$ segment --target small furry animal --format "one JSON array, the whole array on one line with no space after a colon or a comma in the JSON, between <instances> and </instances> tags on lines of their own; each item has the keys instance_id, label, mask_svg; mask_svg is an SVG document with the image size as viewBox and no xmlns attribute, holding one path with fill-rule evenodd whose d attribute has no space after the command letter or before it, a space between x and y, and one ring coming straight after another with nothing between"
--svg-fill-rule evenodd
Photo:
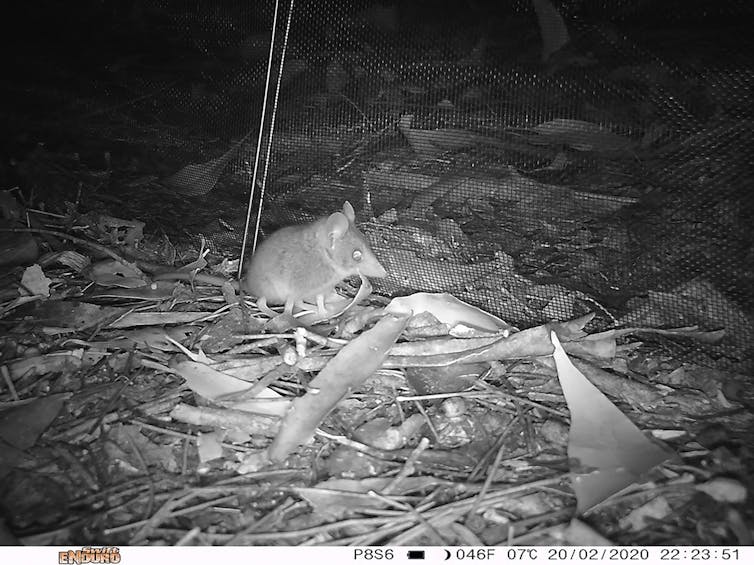
<instances>
[{"instance_id":1,"label":"small furry animal","mask_svg":"<svg viewBox=\"0 0 754 565\"><path fill-rule=\"evenodd\" d=\"M260 309L269 304L285 304L285 313L292 314L294 306L301 308L305 303L316 304L320 314L325 314L325 298L333 294L335 286L344 279L354 275L382 278L387 274L362 234L355 225L355 213L350 203L346 200L342 210L307 224L284 227L273 233L258 246L246 269L241 285L246 292L259 298Z\"/></svg>"}]
</instances>

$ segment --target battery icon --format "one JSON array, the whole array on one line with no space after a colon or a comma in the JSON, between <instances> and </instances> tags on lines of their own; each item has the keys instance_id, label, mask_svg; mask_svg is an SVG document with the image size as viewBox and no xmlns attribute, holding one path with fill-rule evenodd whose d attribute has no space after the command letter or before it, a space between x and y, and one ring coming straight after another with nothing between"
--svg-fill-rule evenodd
<instances>
[{"instance_id":1,"label":"battery icon","mask_svg":"<svg viewBox=\"0 0 754 565\"><path fill-rule=\"evenodd\" d=\"M410 550L407 552L407 556L409 560L421 560L425 559L425 551L423 550Z\"/></svg>"}]
</instances>

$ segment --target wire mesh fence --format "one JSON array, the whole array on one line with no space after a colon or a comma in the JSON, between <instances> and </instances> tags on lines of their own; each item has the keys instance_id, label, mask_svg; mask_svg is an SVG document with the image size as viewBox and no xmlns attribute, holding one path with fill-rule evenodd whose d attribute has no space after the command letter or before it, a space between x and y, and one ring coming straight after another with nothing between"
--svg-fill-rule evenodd
<instances>
[{"instance_id":1,"label":"wire mesh fence","mask_svg":"<svg viewBox=\"0 0 754 565\"><path fill-rule=\"evenodd\" d=\"M262 158L258 186L264 181L263 230L308 220L353 202L376 251L391 268L377 289L390 295L423 290L448 290L523 325L597 310L604 323L641 319L636 312L658 301L664 313L656 322L733 327L742 344L752 333L745 321L754 306L752 259L752 44L746 30L753 10L743 2L563 2L558 19L536 2L298 2L279 6L229 1L167 2L136 0L112 6L92 2L62 7L39 2L16 7L20 18L39 12L35 33L55 35L55 52L18 41L4 91L7 153L21 162L6 173L22 177L25 188L44 191L48 206L74 199L83 190L98 194L83 205L118 203L119 216L146 220L148 232L163 232L179 239L202 235L228 256L239 255L260 128ZM83 169L92 175L85 183L59 172ZM57 24L64 17L72 29L63 35ZM33 138L46 140L44 146L28 151ZM261 108L266 99L267 115L260 127ZM264 97L270 61L269 98Z\"/></svg>"}]
</instances>

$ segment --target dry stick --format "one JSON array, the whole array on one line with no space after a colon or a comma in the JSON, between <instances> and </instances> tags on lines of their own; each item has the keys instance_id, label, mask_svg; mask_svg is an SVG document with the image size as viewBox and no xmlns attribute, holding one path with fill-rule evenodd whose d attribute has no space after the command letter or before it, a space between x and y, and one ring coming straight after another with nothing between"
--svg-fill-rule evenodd
<instances>
[{"instance_id":1,"label":"dry stick","mask_svg":"<svg viewBox=\"0 0 754 565\"><path fill-rule=\"evenodd\" d=\"M285 364L281 364L271 370L263 376L247 390L240 393L231 393L227 399L223 397L218 398L219 401L226 400L230 400L237 402L254 399L264 390L280 378L285 377L287 372L292 368Z\"/></svg>"},{"instance_id":2,"label":"dry stick","mask_svg":"<svg viewBox=\"0 0 754 565\"><path fill-rule=\"evenodd\" d=\"M189 545L193 540L201 534L201 530L198 526L193 528L177 542L176 542L175 546L185 546Z\"/></svg>"},{"instance_id":3,"label":"dry stick","mask_svg":"<svg viewBox=\"0 0 754 565\"><path fill-rule=\"evenodd\" d=\"M483 546L485 545L479 537L475 534L464 524L455 521L448 527L461 537L461 541L470 546Z\"/></svg>"},{"instance_id":4,"label":"dry stick","mask_svg":"<svg viewBox=\"0 0 754 565\"><path fill-rule=\"evenodd\" d=\"M222 543L237 537L247 542L290 540L356 526L361 527L373 527L388 526L381 532L379 537L404 530L410 525L410 521L405 520L397 524L395 515L381 517L358 519L349 519L315 527L292 531L272 532L240 535L236 534L218 534L204 533L203 537L210 541ZM564 474L533 482L503 489L490 495L486 505L494 505L504 500L512 494L523 490L532 489L560 482L569 475ZM432 515L428 517L428 521L434 521L446 514L457 513L456 506L461 510L472 502L467 500L457 501L429 511ZM84 522L80 521L60 529L28 537L21 540L43 545L48 545L54 536ZM174 512L171 516L178 516L198 510L210 505L220 503L232 497L226 497ZM334 540L325 545L340 545L375 535L370 534ZM108 535L142 525L145 521L104 530L103 534ZM155 528L154 534L186 535L187 531L169 528ZM549 516L554 517L561 515L569 516L573 513L573 509L565 509ZM518 524L544 520L542 516L520 520ZM210 492L217 487L196 488L196 492ZM234 477L220 482L230 484L238 479ZM423 512L428 509L419 507L416 511ZM360 542L355 545L366 545ZM268 473L262 473L264 477Z\"/></svg>"},{"instance_id":5,"label":"dry stick","mask_svg":"<svg viewBox=\"0 0 754 565\"><path fill-rule=\"evenodd\" d=\"M178 539L186 534L187 530L183 529L163 527L165 528L158 528L154 530L154 534L166 537L172 536ZM203 537L206 542L216 544L221 544L225 543L233 537L233 534L215 534L204 532ZM271 533L269 542L274 543L278 542L278 537Z\"/></svg>"},{"instance_id":6,"label":"dry stick","mask_svg":"<svg viewBox=\"0 0 754 565\"><path fill-rule=\"evenodd\" d=\"M103 424L109 424L118 421L124 421L133 417L133 413L126 409L119 412L108 413L96 418L88 418L73 425L67 429L49 436L48 440L67 441L83 434L88 435L99 426ZM155 400L149 401L141 405L141 411L148 414L161 412L168 408L172 407L173 401L176 397L180 397L183 393L179 390L170 392ZM136 420L134 423L146 427L150 426ZM160 428L152 427L158 431L166 432Z\"/></svg>"},{"instance_id":7,"label":"dry stick","mask_svg":"<svg viewBox=\"0 0 754 565\"><path fill-rule=\"evenodd\" d=\"M400 512L384 510L371 509L362 509L363 512L371 512L377 516L386 518L390 520L379 529L370 532L366 534L359 534L351 536L334 539L321 545L336 546L342 546L346 545L361 546L377 545L380 539L388 535L399 532L406 528L403 523L396 525L392 523L396 519L403 516L406 512Z\"/></svg>"},{"instance_id":8,"label":"dry stick","mask_svg":"<svg viewBox=\"0 0 754 565\"><path fill-rule=\"evenodd\" d=\"M305 470L295 469L277 469L248 473L241 476L234 476L218 481L211 486L200 487L196 490L203 493L218 492L224 492L230 488L236 489L249 487L248 483L253 480L271 482L275 479L284 480L289 482L300 479L303 477L312 477L310 470Z\"/></svg>"},{"instance_id":9,"label":"dry stick","mask_svg":"<svg viewBox=\"0 0 754 565\"><path fill-rule=\"evenodd\" d=\"M564 525L568 522L565 521L554 525L547 526L527 532L527 533L517 537L512 537L513 528L509 528L509 537L507 545L530 545L530 542L539 538L552 532L557 532L563 529ZM563 512L564 516L567 513Z\"/></svg>"},{"instance_id":10,"label":"dry stick","mask_svg":"<svg viewBox=\"0 0 754 565\"><path fill-rule=\"evenodd\" d=\"M108 248L100 244L96 243L58 231L39 228L0 228L0 232L38 233L41 234L53 235L70 241L89 248L97 250L119 262L125 264L130 264L129 262Z\"/></svg>"},{"instance_id":11,"label":"dry stick","mask_svg":"<svg viewBox=\"0 0 754 565\"><path fill-rule=\"evenodd\" d=\"M0 372L6 385L13 400L16 401L20 400L11 378L10 373L6 365L2 365L0 368Z\"/></svg>"},{"instance_id":12,"label":"dry stick","mask_svg":"<svg viewBox=\"0 0 754 565\"><path fill-rule=\"evenodd\" d=\"M322 535L345 528L354 527L365 528L378 527L390 522L395 518L390 517L380 517L376 518L354 518L307 528L297 530L264 532L247 534L230 535L214 538L218 540L225 541L237 537L245 543L287 540L297 540L300 538L308 538Z\"/></svg>"},{"instance_id":13,"label":"dry stick","mask_svg":"<svg viewBox=\"0 0 754 565\"><path fill-rule=\"evenodd\" d=\"M139 462L142 467L148 481L148 489L149 499L147 507L144 514L148 516L153 513L156 497L154 481L149 473L148 465L143 456L139 447L133 437L129 433L125 433L126 436Z\"/></svg>"},{"instance_id":14,"label":"dry stick","mask_svg":"<svg viewBox=\"0 0 754 565\"><path fill-rule=\"evenodd\" d=\"M520 404L515 407L521 421L528 453L531 454L536 451L536 446L534 440L534 432L532 428L531 418L529 416L531 409L524 409Z\"/></svg>"},{"instance_id":15,"label":"dry stick","mask_svg":"<svg viewBox=\"0 0 754 565\"><path fill-rule=\"evenodd\" d=\"M171 509L185 501L195 497L197 493L191 493L179 498L172 498L164 504L152 518L106 529L103 531L104 535L108 535L125 531L142 526L142 531L147 530L154 529L157 524L167 519L192 513L206 508L213 505L223 503L237 498L237 494L222 497L189 507L171 512ZM142 541L139 537L141 530L131 539L131 544L135 545L135 540Z\"/></svg>"},{"instance_id":16,"label":"dry stick","mask_svg":"<svg viewBox=\"0 0 754 565\"><path fill-rule=\"evenodd\" d=\"M352 527L375 527L388 526L380 535L381 538L386 533L399 532L411 526L413 516L408 515L400 519L395 516L357 519L347 519L314 527L295 530L258 533L240 536L246 543L287 540L293 540L304 537L308 537ZM484 506L493 506L509 499L511 494L557 483L568 477L567 473L548 478L506 488L489 495ZM435 509L429 510L417 508L419 512L426 512L432 515L424 517L430 522L436 523L464 511L474 502L470 498L459 501L449 503ZM214 534L204 533L207 540L222 542L232 539L236 535L226 534ZM186 531L167 528L158 528L154 533L164 533L185 535ZM574 509L564 509L564 513L572 514ZM409 539L413 537L412 530L408 530ZM335 545L339 540L335 540L327 545ZM396 519L402 520L397 524ZM105 534L111 533L108 529ZM360 543L356 545L365 545Z\"/></svg>"},{"instance_id":17,"label":"dry stick","mask_svg":"<svg viewBox=\"0 0 754 565\"><path fill-rule=\"evenodd\" d=\"M425 420L431 432L434 437L436 442L440 443L440 439L436 427L435 427L421 403L417 401L414 402L416 409L421 413Z\"/></svg>"},{"instance_id":18,"label":"dry stick","mask_svg":"<svg viewBox=\"0 0 754 565\"><path fill-rule=\"evenodd\" d=\"M596 504L590 508L584 511L584 517L587 517L595 512L600 511L606 508L617 504L648 497L654 494L655 498L660 494L675 492L688 489L690 485L683 484L677 484L665 485L648 488L649 487L640 487L636 490L623 495L610 497Z\"/></svg>"},{"instance_id":19,"label":"dry stick","mask_svg":"<svg viewBox=\"0 0 754 565\"><path fill-rule=\"evenodd\" d=\"M182 439L183 447L182 451L181 472L182 475L187 475L189 471L189 454L192 443L192 439L186 438Z\"/></svg>"},{"instance_id":20,"label":"dry stick","mask_svg":"<svg viewBox=\"0 0 754 565\"><path fill-rule=\"evenodd\" d=\"M77 457L68 449L63 447L59 444L53 444L52 451L59 457L68 463L71 468L71 470L67 472L75 476L86 484L87 488L94 491L100 486L86 467L81 459Z\"/></svg>"},{"instance_id":21,"label":"dry stick","mask_svg":"<svg viewBox=\"0 0 754 565\"><path fill-rule=\"evenodd\" d=\"M402 532L386 541L386 545L406 545L424 532L424 526L420 524L409 525L408 529L404 527ZM460 515L459 511L452 509L447 511L437 513L427 520L436 526L443 527L449 523L457 519Z\"/></svg>"},{"instance_id":22,"label":"dry stick","mask_svg":"<svg viewBox=\"0 0 754 565\"><path fill-rule=\"evenodd\" d=\"M256 486L233 484L229 482L235 478L220 481L212 486L196 487L192 490L196 496L203 495L225 495L230 492L237 497L241 495L250 496L258 496L265 488ZM135 486L130 486L121 492L115 492L110 495L105 491L75 500L76 506L88 506L103 499L108 496L112 498L124 498L128 495L135 494L141 496L141 492L147 489L143 482L134 480L127 484L135 483ZM300 472L292 470L277 471L254 473L245 475L244 478L254 478L260 481L272 479L276 477L286 478L290 476L294 479L300 476ZM175 496L175 491L168 491L157 494L156 498L161 501ZM99 514L103 516L117 509L113 506ZM199 507L198 506L176 512L176 516ZM114 529L119 529L133 526L119 526ZM118 490L114 487L108 490ZM184 488L178 492L185 492ZM133 502L133 498L128 502Z\"/></svg>"},{"instance_id":23,"label":"dry stick","mask_svg":"<svg viewBox=\"0 0 754 565\"><path fill-rule=\"evenodd\" d=\"M131 424L153 431L167 435L174 436L190 442L197 442L197 437L189 433L180 432L157 426L143 422L137 419L138 420L130 420ZM241 452L251 452L256 451L256 449L226 442L219 443L222 447Z\"/></svg>"},{"instance_id":24,"label":"dry stick","mask_svg":"<svg viewBox=\"0 0 754 565\"><path fill-rule=\"evenodd\" d=\"M423 515L410 505L406 504L401 504L373 491L369 491L369 495L378 498L388 505L405 511L413 516L418 523L422 524L435 544L441 546L448 545L448 541L444 539L438 531L430 524L428 522Z\"/></svg>"},{"instance_id":25,"label":"dry stick","mask_svg":"<svg viewBox=\"0 0 754 565\"><path fill-rule=\"evenodd\" d=\"M93 517L90 515L83 518L78 518L63 526L50 531L40 533L22 537L21 540L25 545L50 545L54 542L60 543L61 539L66 540L71 538L70 531L78 531L83 527L87 527L91 525ZM88 501L94 502L100 500L105 501L107 496L107 491L100 491L77 500L76 503L81 506ZM122 497L132 492L137 492L146 489L141 483L134 487L129 487L120 493L114 493L116 497ZM96 515L99 517L104 517L113 512L119 509L122 505L116 506L112 506ZM121 487L113 487L108 490L117 490Z\"/></svg>"},{"instance_id":26,"label":"dry stick","mask_svg":"<svg viewBox=\"0 0 754 565\"><path fill-rule=\"evenodd\" d=\"M509 545L514 544L521 545L530 540L535 539L548 531L562 527L564 521L570 520L574 513L572 508L566 508L555 511L543 515L539 515L524 519L511 523L509 530ZM515 530L529 527L532 524L540 524L552 520L559 520L558 524L539 527L516 537L512 537Z\"/></svg>"},{"instance_id":27,"label":"dry stick","mask_svg":"<svg viewBox=\"0 0 754 565\"><path fill-rule=\"evenodd\" d=\"M371 545L379 541L386 535L403 532L402 534L390 540L388 545L405 545L417 535L423 531L424 525L412 525L404 520L397 523L398 518L392 518L390 522L379 531L364 535L357 539L355 545ZM429 523L435 524L444 522L459 515L466 509L474 504L476 500L468 499L449 503L437 508L417 507L417 511L423 514ZM558 483L569 475L563 474L554 477L503 489L489 495L484 503L485 506L493 506L501 501L506 500L514 493L544 486L554 483Z\"/></svg>"},{"instance_id":28,"label":"dry stick","mask_svg":"<svg viewBox=\"0 0 754 565\"><path fill-rule=\"evenodd\" d=\"M381 450L356 441L341 435L331 434L318 428L315 431L315 435L332 441L378 459L392 462L399 461L400 458L388 451Z\"/></svg>"},{"instance_id":29,"label":"dry stick","mask_svg":"<svg viewBox=\"0 0 754 565\"><path fill-rule=\"evenodd\" d=\"M106 488L97 492L76 499L71 502L70 506L87 507L95 506L107 500L117 499L121 499L133 494L138 494L143 491L146 487L140 477L138 479L134 479L121 484Z\"/></svg>"},{"instance_id":30,"label":"dry stick","mask_svg":"<svg viewBox=\"0 0 754 565\"><path fill-rule=\"evenodd\" d=\"M373 491L369 491L369 495L376 497L389 505L405 511L413 515L419 523L423 523L430 536L437 545L447 545L447 541L425 519L414 507L408 504L403 504L390 499L386 495L392 494L396 489L399 483L414 472L416 463L421 455L429 446L429 440L425 437L423 437L407 459L401 470L383 490L381 494L377 493Z\"/></svg>"},{"instance_id":31,"label":"dry stick","mask_svg":"<svg viewBox=\"0 0 754 565\"><path fill-rule=\"evenodd\" d=\"M494 395L500 396L512 402L528 405L532 407L561 417L565 419L569 418L569 414L561 410L554 409L540 403L508 393L490 387L488 390Z\"/></svg>"},{"instance_id":32,"label":"dry stick","mask_svg":"<svg viewBox=\"0 0 754 565\"><path fill-rule=\"evenodd\" d=\"M106 416L111 413L118 413L114 409L116 405L121 398L121 396L127 387L129 383L125 381L111 397L108 401L100 417L93 423L91 427L85 434L90 435L96 430L101 427ZM106 363L107 358L103 356L103 358L94 365L96 366ZM146 473L148 470L146 464L144 467Z\"/></svg>"},{"instance_id":33,"label":"dry stick","mask_svg":"<svg viewBox=\"0 0 754 565\"><path fill-rule=\"evenodd\" d=\"M470 520L475 513L476 513L481 501L488 491L494 477L494 475L499 466L502 459L503 453L506 446L504 440L513 426L519 419L518 416L512 420L502 433L499 442L499 447L494 461L488 470L487 476L480 492L476 495L475 500L467 515L467 520Z\"/></svg>"},{"instance_id":34,"label":"dry stick","mask_svg":"<svg viewBox=\"0 0 754 565\"><path fill-rule=\"evenodd\" d=\"M345 528L352 527L359 527L380 526L390 522L395 518L389 517L380 517L378 518L372 518L346 519L341 521L303 529L289 531L267 532L239 536L247 542L255 542L272 540L305 538L325 534Z\"/></svg>"},{"instance_id":35,"label":"dry stick","mask_svg":"<svg viewBox=\"0 0 754 565\"><path fill-rule=\"evenodd\" d=\"M517 417L514 417L507 425L501 434L499 435L492 448L482 456L468 475L468 480L475 481L479 476L489 458L489 454L495 449L499 449L502 447L507 434L512 424L516 421Z\"/></svg>"},{"instance_id":36,"label":"dry stick","mask_svg":"<svg viewBox=\"0 0 754 565\"><path fill-rule=\"evenodd\" d=\"M19 540L23 545L47 546L48 545L59 545L71 539L73 539L72 531L81 532L80 528L87 526L90 522L90 517L75 520L66 525L47 532L20 537Z\"/></svg>"},{"instance_id":37,"label":"dry stick","mask_svg":"<svg viewBox=\"0 0 754 565\"><path fill-rule=\"evenodd\" d=\"M483 503L479 503L476 497L446 504L441 507L426 513L432 515L428 517L429 522L443 524L461 515L474 505L490 507L509 499L511 494L548 485L558 482L569 476L567 473L553 477L502 489L486 496L488 497ZM406 545L423 531L421 526L414 526L389 541L389 545Z\"/></svg>"},{"instance_id":38,"label":"dry stick","mask_svg":"<svg viewBox=\"0 0 754 565\"><path fill-rule=\"evenodd\" d=\"M559 416L566 419L568 415L562 411L555 409L534 401L497 390L492 387L485 387L485 390L477 391L466 391L451 393L438 393L422 395L402 395L395 397L397 402L417 401L450 398L455 396L476 399L485 399L490 396L500 396L512 401L519 402L549 413Z\"/></svg>"},{"instance_id":39,"label":"dry stick","mask_svg":"<svg viewBox=\"0 0 754 565\"><path fill-rule=\"evenodd\" d=\"M292 509L295 509L299 507L306 506L306 503L300 502L295 502L293 499L289 498L261 518L252 522L240 531L235 534L222 545L236 545L245 536L266 525L272 526L282 518L285 513Z\"/></svg>"},{"instance_id":40,"label":"dry stick","mask_svg":"<svg viewBox=\"0 0 754 565\"><path fill-rule=\"evenodd\" d=\"M421 454L429 447L429 440L425 437L423 437L407 459L401 470L381 492L382 495L390 495L395 491L399 483L405 478L412 474L415 470L416 463Z\"/></svg>"}]
</instances>

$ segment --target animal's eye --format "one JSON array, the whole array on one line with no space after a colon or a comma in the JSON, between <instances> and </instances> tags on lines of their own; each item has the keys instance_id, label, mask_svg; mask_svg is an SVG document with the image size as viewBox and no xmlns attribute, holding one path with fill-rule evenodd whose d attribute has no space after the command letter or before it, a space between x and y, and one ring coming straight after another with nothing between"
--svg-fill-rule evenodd
<instances>
[{"instance_id":1,"label":"animal's eye","mask_svg":"<svg viewBox=\"0 0 754 565\"><path fill-rule=\"evenodd\" d=\"M353 252L352 256L354 261L357 262L361 262L363 255L360 249L355 249Z\"/></svg>"}]
</instances>

